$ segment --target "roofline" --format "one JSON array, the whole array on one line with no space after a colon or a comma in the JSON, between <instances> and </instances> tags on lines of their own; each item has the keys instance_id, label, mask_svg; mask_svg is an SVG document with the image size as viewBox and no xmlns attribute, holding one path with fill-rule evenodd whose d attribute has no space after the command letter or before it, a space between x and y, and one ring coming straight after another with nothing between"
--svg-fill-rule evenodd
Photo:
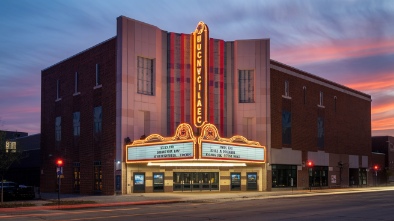
<instances>
[{"instance_id":1,"label":"roofline","mask_svg":"<svg viewBox=\"0 0 394 221\"><path fill-rule=\"evenodd\" d=\"M340 87L346 90L353 92L370 99L372 102L372 98L371 95L365 93L348 87L343 85L326 79L316 75L310 73L294 67L277 61L272 59L270 59L270 62L273 62L295 70L302 73L310 76L319 80L325 81L330 84L334 86Z\"/></svg>"},{"instance_id":2,"label":"roofline","mask_svg":"<svg viewBox=\"0 0 394 221\"><path fill-rule=\"evenodd\" d=\"M99 43L84 50L67 58L60 61L46 68L41 70L41 72L45 71L61 63L66 61L79 55L96 47L108 42L109 41L110 41L116 38L118 36L113 36L115 37L112 37L104 41Z\"/></svg>"}]
</instances>

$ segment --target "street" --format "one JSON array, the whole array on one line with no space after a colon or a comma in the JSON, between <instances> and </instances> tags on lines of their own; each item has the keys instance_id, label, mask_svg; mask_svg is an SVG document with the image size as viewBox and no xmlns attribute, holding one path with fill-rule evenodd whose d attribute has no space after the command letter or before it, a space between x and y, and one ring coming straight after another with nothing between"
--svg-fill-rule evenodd
<instances>
[{"instance_id":1,"label":"street","mask_svg":"<svg viewBox=\"0 0 394 221\"><path fill-rule=\"evenodd\" d=\"M163 221L184 220L190 221L197 220L246 220L250 221L255 220L393 220L394 216L394 190L389 191L341 194L306 196L299 196L279 198L255 199L239 199L235 201L227 199L209 200L179 203L147 205L140 205L116 207L107 207L71 210L42 210L20 211L8 212L4 214L0 214L0 220L134 220L165 220Z\"/></svg>"}]
</instances>

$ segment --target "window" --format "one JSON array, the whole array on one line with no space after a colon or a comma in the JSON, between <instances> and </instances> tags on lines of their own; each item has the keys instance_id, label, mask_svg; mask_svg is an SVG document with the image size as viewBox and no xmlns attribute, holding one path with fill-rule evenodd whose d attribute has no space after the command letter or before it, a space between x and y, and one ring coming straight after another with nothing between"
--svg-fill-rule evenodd
<instances>
[{"instance_id":1,"label":"window","mask_svg":"<svg viewBox=\"0 0 394 221\"><path fill-rule=\"evenodd\" d=\"M284 110L283 109L282 116L282 144L291 144L291 112Z\"/></svg>"},{"instance_id":2,"label":"window","mask_svg":"<svg viewBox=\"0 0 394 221\"><path fill-rule=\"evenodd\" d=\"M56 83L57 84L56 87L56 100L59 100L60 98L60 80L58 79Z\"/></svg>"},{"instance_id":3,"label":"window","mask_svg":"<svg viewBox=\"0 0 394 221\"><path fill-rule=\"evenodd\" d=\"M359 171L359 185L366 185L367 183L367 172L365 168L360 168Z\"/></svg>"},{"instance_id":4,"label":"window","mask_svg":"<svg viewBox=\"0 0 394 221\"><path fill-rule=\"evenodd\" d=\"M242 103L253 103L254 101L254 71L252 70L239 70L239 102Z\"/></svg>"},{"instance_id":5,"label":"window","mask_svg":"<svg viewBox=\"0 0 394 221\"><path fill-rule=\"evenodd\" d=\"M285 95L286 97L290 97L289 92L289 81L286 80L285 83Z\"/></svg>"},{"instance_id":6,"label":"window","mask_svg":"<svg viewBox=\"0 0 394 221\"><path fill-rule=\"evenodd\" d=\"M78 72L75 72L75 80L74 85L75 91L74 89L74 94L78 94L78 85L79 81L78 83L79 79Z\"/></svg>"},{"instance_id":7,"label":"window","mask_svg":"<svg viewBox=\"0 0 394 221\"><path fill-rule=\"evenodd\" d=\"M102 129L102 106L98 106L94 108L94 133L96 134L101 133Z\"/></svg>"},{"instance_id":8,"label":"window","mask_svg":"<svg viewBox=\"0 0 394 221\"><path fill-rule=\"evenodd\" d=\"M334 112L338 111L337 110L337 98L338 97L334 96Z\"/></svg>"},{"instance_id":9,"label":"window","mask_svg":"<svg viewBox=\"0 0 394 221\"><path fill-rule=\"evenodd\" d=\"M100 73L99 64L96 64L96 86L102 85L101 84L101 78Z\"/></svg>"},{"instance_id":10,"label":"window","mask_svg":"<svg viewBox=\"0 0 394 221\"><path fill-rule=\"evenodd\" d=\"M281 165L277 164L279 165L272 165L272 186L273 188L278 187L292 187L292 186L296 187L297 185L297 166L295 165Z\"/></svg>"},{"instance_id":11,"label":"window","mask_svg":"<svg viewBox=\"0 0 394 221\"><path fill-rule=\"evenodd\" d=\"M318 148L323 149L324 147L324 121L323 117L318 117L317 123L318 129Z\"/></svg>"},{"instance_id":12,"label":"window","mask_svg":"<svg viewBox=\"0 0 394 221\"><path fill-rule=\"evenodd\" d=\"M74 136L80 136L80 112L74 112L73 115L73 132Z\"/></svg>"},{"instance_id":13,"label":"window","mask_svg":"<svg viewBox=\"0 0 394 221\"><path fill-rule=\"evenodd\" d=\"M328 167L326 166L314 166L313 168L309 168L308 170L309 176L309 185L310 187L323 186L327 186L328 184Z\"/></svg>"},{"instance_id":14,"label":"window","mask_svg":"<svg viewBox=\"0 0 394 221\"><path fill-rule=\"evenodd\" d=\"M101 192L102 188L102 170L101 161L94 161L94 191L97 192Z\"/></svg>"},{"instance_id":15,"label":"window","mask_svg":"<svg viewBox=\"0 0 394 221\"><path fill-rule=\"evenodd\" d=\"M306 104L306 88L304 85L303 90L303 103Z\"/></svg>"},{"instance_id":16,"label":"window","mask_svg":"<svg viewBox=\"0 0 394 221\"><path fill-rule=\"evenodd\" d=\"M59 116L55 118L55 140L56 142L60 142L61 140L61 117Z\"/></svg>"},{"instance_id":17,"label":"window","mask_svg":"<svg viewBox=\"0 0 394 221\"><path fill-rule=\"evenodd\" d=\"M8 152L12 153L10 152L15 153L16 151L16 142L14 141L6 141L6 150L7 154Z\"/></svg>"},{"instance_id":18,"label":"window","mask_svg":"<svg viewBox=\"0 0 394 221\"><path fill-rule=\"evenodd\" d=\"M323 92L320 92L320 99L318 100L320 100L319 104L320 106L324 106L323 99Z\"/></svg>"},{"instance_id":19,"label":"window","mask_svg":"<svg viewBox=\"0 0 394 221\"><path fill-rule=\"evenodd\" d=\"M137 60L137 88L137 93L142 94L149 95L153 95L153 90L154 86L153 79L153 59L144 58L142 57L138 57Z\"/></svg>"}]
</instances>

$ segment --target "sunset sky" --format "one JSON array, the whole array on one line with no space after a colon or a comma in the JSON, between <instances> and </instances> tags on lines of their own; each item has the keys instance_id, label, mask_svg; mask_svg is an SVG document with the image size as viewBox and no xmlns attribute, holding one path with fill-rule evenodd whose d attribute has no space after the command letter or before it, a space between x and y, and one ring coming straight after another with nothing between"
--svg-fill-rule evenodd
<instances>
[{"instance_id":1,"label":"sunset sky","mask_svg":"<svg viewBox=\"0 0 394 221\"><path fill-rule=\"evenodd\" d=\"M66 0L0 0L0 129L4 130L28 132L30 134L40 133L40 122L41 70L50 66L116 35L116 18L122 15L154 25L163 30L181 33L191 33L199 21L204 21L210 28L210 37L227 41L239 39L252 39L269 38L271 43L271 59L275 60L368 94L372 96L372 136L385 135L394 136L394 1L388 0L309 0L263 0L259 1L249 0L201 0L197 1L177 0Z\"/></svg>"}]
</instances>

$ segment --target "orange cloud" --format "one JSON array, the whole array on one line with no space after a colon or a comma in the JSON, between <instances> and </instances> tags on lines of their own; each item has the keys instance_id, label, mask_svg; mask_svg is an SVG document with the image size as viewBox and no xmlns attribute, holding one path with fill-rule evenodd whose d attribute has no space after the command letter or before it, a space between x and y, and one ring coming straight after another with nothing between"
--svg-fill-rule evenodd
<instances>
[{"instance_id":1,"label":"orange cloud","mask_svg":"<svg viewBox=\"0 0 394 221\"><path fill-rule=\"evenodd\" d=\"M386 118L378 120L373 120L372 123L372 130L384 130L393 129L394 127L394 117L389 117L391 118Z\"/></svg>"},{"instance_id":2,"label":"orange cloud","mask_svg":"<svg viewBox=\"0 0 394 221\"><path fill-rule=\"evenodd\" d=\"M380 105L374 106L372 108L371 113L374 114L385 113L383 112L393 111L394 109L394 102L392 103L385 103Z\"/></svg>"},{"instance_id":3,"label":"orange cloud","mask_svg":"<svg viewBox=\"0 0 394 221\"><path fill-rule=\"evenodd\" d=\"M278 48L273 51L273 57L277 60L287 63L291 63L291 65L300 65L308 63L320 62L330 60L337 60L369 56L380 54L386 54L394 52L394 39L389 39L378 41L372 41L364 39L357 40L353 39L350 40L337 40L334 42L321 42L314 44L306 43L308 44L300 44L296 46Z\"/></svg>"},{"instance_id":4,"label":"orange cloud","mask_svg":"<svg viewBox=\"0 0 394 221\"><path fill-rule=\"evenodd\" d=\"M353 89L361 91L377 91L381 90L394 88L394 73L386 73L384 74L377 74L380 76L376 76L376 74L364 77L361 81L357 82L349 83L345 83L346 86Z\"/></svg>"}]
</instances>

